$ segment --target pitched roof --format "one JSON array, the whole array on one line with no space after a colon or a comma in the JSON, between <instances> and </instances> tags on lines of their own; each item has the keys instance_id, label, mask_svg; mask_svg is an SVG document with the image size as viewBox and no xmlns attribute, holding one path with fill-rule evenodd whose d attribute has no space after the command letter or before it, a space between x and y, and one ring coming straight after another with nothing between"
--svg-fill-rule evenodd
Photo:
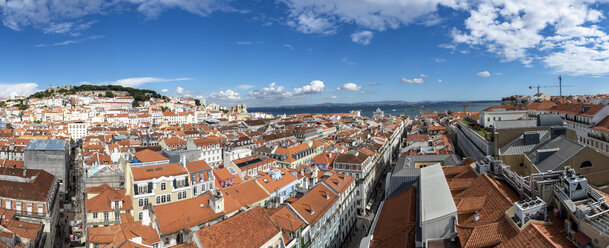
<instances>
[{"instance_id":1,"label":"pitched roof","mask_svg":"<svg viewBox=\"0 0 609 248\"><path fill-rule=\"evenodd\" d=\"M273 170L277 170L282 173L282 174L278 180L274 180L272 177L271 173L269 173L263 176L261 176L255 179L267 192L274 192L284 187L293 182L298 180L297 178L286 169L284 168L278 168Z\"/></svg>"},{"instance_id":2,"label":"pitched roof","mask_svg":"<svg viewBox=\"0 0 609 248\"><path fill-rule=\"evenodd\" d=\"M200 171L209 170L212 168L203 160L197 160L199 161L194 161L186 163L186 167L188 171L192 173L193 172Z\"/></svg>"},{"instance_id":3,"label":"pitched roof","mask_svg":"<svg viewBox=\"0 0 609 248\"><path fill-rule=\"evenodd\" d=\"M160 161L167 160L169 159L149 149L145 149L134 153L134 156L139 160L142 162L147 162Z\"/></svg>"},{"instance_id":4,"label":"pitched roof","mask_svg":"<svg viewBox=\"0 0 609 248\"><path fill-rule=\"evenodd\" d=\"M204 194L196 197L180 201L154 206L154 210L161 235L173 233L186 228L202 224L225 215L227 213L231 213L239 209L241 205L231 197L224 197L224 211L216 214L209 206L210 194ZM187 209L190 211L176 211L180 209Z\"/></svg>"},{"instance_id":5,"label":"pitched roof","mask_svg":"<svg viewBox=\"0 0 609 248\"><path fill-rule=\"evenodd\" d=\"M242 205L252 205L261 201L269 197L269 193L255 181L254 180L250 180L244 182L240 184L234 185L220 190L225 194L223 195L228 195L238 201Z\"/></svg>"},{"instance_id":6,"label":"pitched roof","mask_svg":"<svg viewBox=\"0 0 609 248\"><path fill-rule=\"evenodd\" d=\"M269 215L275 224L280 228L289 232L295 232L299 227L304 227L305 223L290 210L290 208L285 205L275 209L264 209Z\"/></svg>"},{"instance_id":7,"label":"pitched roof","mask_svg":"<svg viewBox=\"0 0 609 248\"><path fill-rule=\"evenodd\" d=\"M324 214L332 205L339 197L334 193L326 186L323 184L318 184L307 192L306 194L292 203L293 208L312 226L316 224Z\"/></svg>"},{"instance_id":8,"label":"pitched roof","mask_svg":"<svg viewBox=\"0 0 609 248\"><path fill-rule=\"evenodd\" d=\"M373 239L371 240L370 247L406 247L408 248L415 247L415 233L417 224L416 219L416 202L416 188L411 187L386 200L379 214L378 221L374 229L373 235Z\"/></svg>"},{"instance_id":9,"label":"pitched roof","mask_svg":"<svg viewBox=\"0 0 609 248\"><path fill-rule=\"evenodd\" d=\"M2 167L0 170L0 175L5 176L0 179L0 197L7 198L25 200L46 202L47 201L55 182L55 176L43 170L31 169L10 168Z\"/></svg>"},{"instance_id":10,"label":"pitched roof","mask_svg":"<svg viewBox=\"0 0 609 248\"><path fill-rule=\"evenodd\" d=\"M280 230L276 227L270 217L259 206L249 210L250 211L243 212L221 222L206 228L197 231L197 236L203 247L260 247L276 236L280 234Z\"/></svg>"},{"instance_id":11,"label":"pitched roof","mask_svg":"<svg viewBox=\"0 0 609 248\"><path fill-rule=\"evenodd\" d=\"M163 164L165 165L146 166L140 167L130 168L133 176L133 181L138 181L147 180L155 178L174 176L188 174L185 168L176 164Z\"/></svg>"},{"instance_id":12,"label":"pitched roof","mask_svg":"<svg viewBox=\"0 0 609 248\"><path fill-rule=\"evenodd\" d=\"M106 188L102 191L99 194L89 199L86 199L85 204L87 212L106 212L113 211L113 201L122 201L122 205L121 210L128 210L132 209L132 203L130 195L125 195L125 190L123 189L118 190L111 188Z\"/></svg>"},{"instance_id":13,"label":"pitched roof","mask_svg":"<svg viewBox=\"0 0 609 248\"><path fill-rule=\"evenodd\" d=\"M527 226L517 235L508 241L501 244L497 246L497 248L520 247L576 247L572 242L567 239L565 235L561 233L561 231L552 225L540 223L532 223Z\"/></svg>"}]
</instances>

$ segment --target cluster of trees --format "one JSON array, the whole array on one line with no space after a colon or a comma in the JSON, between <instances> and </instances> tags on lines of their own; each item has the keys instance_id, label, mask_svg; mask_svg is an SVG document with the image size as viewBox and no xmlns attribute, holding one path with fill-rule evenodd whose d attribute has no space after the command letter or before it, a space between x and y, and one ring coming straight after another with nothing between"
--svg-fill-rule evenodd
<instances>
[{"instance_id":1,"label":"cluster of trees","mask_svg":"<svg viewBox=\"0 0 609 248\"><path fill-rule=\"evenodd\" d=\"M143 89L139 89L128 87L124 87L120 85L88 85L84 84L86 85L74 86L70 90L63 88L56 91L57 93L64 94L75 94L76 92L87 91L105 91L105 94L102 96L110 97L114 97L113 91L124 91L128 93L128 95L133 97L135 101L146 101L153 97L167 100L168 98L160 94L153 90ZM55 94L55 90L48 89L44 91L37 92L29 96L28 98L41 98L53 96Z\"/></svg>"}]
</instances>

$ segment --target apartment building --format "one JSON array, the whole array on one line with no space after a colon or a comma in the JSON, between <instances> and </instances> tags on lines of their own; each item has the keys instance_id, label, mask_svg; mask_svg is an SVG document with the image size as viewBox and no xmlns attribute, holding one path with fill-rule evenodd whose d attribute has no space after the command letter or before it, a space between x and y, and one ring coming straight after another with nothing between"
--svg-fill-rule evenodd
<instances>
[{"instance_id":1,"label":"apartment building","mask_svg":"<svg viewBox=\"0 0 609 248\"><path fill-rule=\"evenodd\" d=\"M215 167L222 162L222 150L221 139L214 137L209 137L205 138L188 140L186 145L189 150L201 150L201 158L207 162L210 165Z\"/></svg>"},{"instance_id":2,"label":"apartment building","mask_svg":"<svg viewBox=\"0 0 609 248\"><path fill-rule=\"evenodd\" d=\"M359 214L363 214L366 212L366 208L369 196L372 191L372 183L375 179L376 171L376 166L373 164L372 157L356 149L342 154L338 154L334 162L334 171L355 178L357 186L356 193L356 204Z\"/></svg>"},{"instance_id":3,"label":"apartment building","mask_svg":"<svg viewBox=\"0 0 609 248\"><path fill-rule=\"evenodd\" d=\"M87 198L85 201L86 221L86 225L96 227L113 225L121 223L121 214L131 214L132 206L132 201L130 196L125 194L125 189L115 189L104 183L103 185L95 187L90 187L86 189Z\"/></svg>"},{"instance_id":4,"label":"apartment building","mask_svg":"<svg viewBox=\"0 0 609 248\"><path fill-rule=\"evenodd\" d=\"M51 247L55 239L55 229L59 216L59 186L57 181L53 175L43 170L31 169L5 168L0 168L0 209L4 209L11 212L11 216L3 214L2 225L7 224L10 219L14 218L20 221L31 223L32 230L25 223L21 228L22 231L33 231L34 235L30 238L33 242L35 239L42 240L46 239L46 243L45 247ZM46 237L42 236L36 237L39 235L45 235Z\"/></svg>"},{"instance_id":5,"label":"apartment building","mask_svg":"<svg viewBox=\"0 0 609 248\"><path fill-rule=\"evenodd\" d=\"M145 207L149 204L154 206L188 199L192 197L192 192L191 183L189 179L191 177L186 168L177 164L164 164L160 165L155 165L134 167L132 166L125 170L125 185L126 193L131 197L133 210L132 214L135 221L141 220L144 215Z\"/></svg>"},{"instance_id":6,"label":"apartment building","mask_svg":"<svg viewBox=\"0 0 609 248\"><path fill-rule=\"evenodd\" d=\"M213 175L212 168L203 160L199 160L186 163L185 166L187 170L190 175L190 180L192 183L191 187L192 189L192 195L193 197L201 195L215 188L215 178Z\"/></svg>"},{"instance_id":7,"label":"apartment building","mask_svg":"<svg viewBox=\"0 0 609 248\"><path fill-rule=\"evenodd\" d=\"M77 122L72 122L68 123L68 132L70 133L70 137L75 140L82 139L82 138L87 136L88 132L87 133L88 128L88 124L85 122L79 121L75 121Z\"/></svg>"}]
</instances>

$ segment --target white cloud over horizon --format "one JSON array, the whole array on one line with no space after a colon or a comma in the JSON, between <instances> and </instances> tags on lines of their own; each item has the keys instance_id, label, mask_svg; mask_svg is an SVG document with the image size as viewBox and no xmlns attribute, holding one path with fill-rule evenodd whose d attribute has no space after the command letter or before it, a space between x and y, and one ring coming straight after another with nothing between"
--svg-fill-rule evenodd
<instances>
[{"instance_id":1,"label":"white cloud over horizon","mask_svg":"<svg viewBox=\"0 0 609 248\"><path fill-rule=\"evenodd\" d=\"M39 85L36 83L16 83L12 84L8 83L0 83L0 87L3 91L0 91L0 97L7 98L5 97L24 96L28 96L40 90L38 89Z\"/></svg>"},{"instance_id":2,"label":"white cloud over horizon","mask_svg":"<svg viewBox=\"0 0 609 248\"><path fill-rule=\"evenodd\" d=\"M310 94L321 93L325 87L325 83L319 80L314 80L308 85L306 85L300 88L294 88L293 90L293 94L296 95L301 95Z\"/></svg>"},{"instance_id":3,"label":"white cloud over horizon","mask_svg":"<svg viewBox=\"0 0 609 248\"><path fill-rule=\"evenodd\" d=\"M359 91L362 87L354 83L350 82L342 85L342 86L336 89L340 90L355 91Z\"/></svg>"},{"instance_id":4,"label":"white cloud over horizon","mask_svg":"<svg viewBox=\"0 0 609 248\"><path fill-rule=\"evenodd\" d=\"M213 93L207 96L207 100L211 102L216 101L231 101L240 100L241 98L240 94L232 90L228 89L226 90Z\"/></svg>"}]
</instances>

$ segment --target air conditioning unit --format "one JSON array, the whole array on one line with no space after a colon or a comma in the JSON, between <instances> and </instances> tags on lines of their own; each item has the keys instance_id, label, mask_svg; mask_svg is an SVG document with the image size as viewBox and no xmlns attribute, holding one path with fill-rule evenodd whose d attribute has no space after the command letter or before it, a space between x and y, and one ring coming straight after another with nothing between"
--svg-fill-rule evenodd
<instances>
[{"instance_id":1,"label":"air conditioning unit","mask_svg":"<svg viewBox=\"0 0 609 248\"><path fill-rule=\"evenodd\" d=\"M532 219L541 220L546 221L546 204L541 198L537 197L529 200L522 200L514 203L514 213L516 221L522 226Z\"/></svg>"},{"instance_id":2,"label":"air conditioning unit","mask_svg":"<svg viewBox=\"0 0 609 248\"><path fill-rule=\"evenodd\" d=\"M582 199L587 197L587 193L588 183L587 179L582 175L572 175L564 178L564 188L565 192L570 199L573 200L577 200Z\"/></svg>"}]
</instances>

